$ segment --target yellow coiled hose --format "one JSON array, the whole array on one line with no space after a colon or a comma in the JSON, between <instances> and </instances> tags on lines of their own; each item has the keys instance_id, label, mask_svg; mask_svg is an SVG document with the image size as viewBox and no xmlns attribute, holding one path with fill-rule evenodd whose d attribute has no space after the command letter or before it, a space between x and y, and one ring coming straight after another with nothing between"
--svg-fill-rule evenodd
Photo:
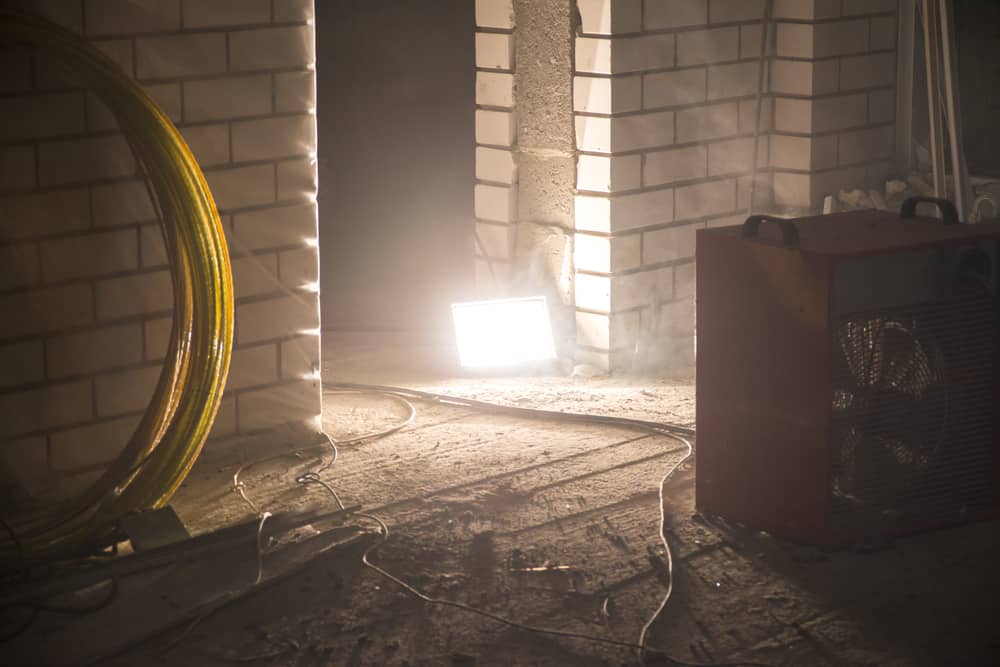
<instances>
[{"instance_id":1,"label":"yellow coiled hose","mask_svg":"<svg viewBox=\"0 0 1000 667\"><path fill-rule=\"evenodd\" d=\"M11 535L0 534L0 562L6 565L61 556L102 545L120 517L134 511L163 506L181 484L199 454L215 418L220 403L230 363L234 321L231 269L224 233L212 195L197 162L177 129L146 93L119 66L78 35L38 17L0 11L0 44L27 46L49 56L61 64L111 109L146 176L152 200L158 211L167 250L174 296L173 327L163 369L147 410L122 453L88 489L76 497L9 522Z\"/></svg>"}]
</instances>

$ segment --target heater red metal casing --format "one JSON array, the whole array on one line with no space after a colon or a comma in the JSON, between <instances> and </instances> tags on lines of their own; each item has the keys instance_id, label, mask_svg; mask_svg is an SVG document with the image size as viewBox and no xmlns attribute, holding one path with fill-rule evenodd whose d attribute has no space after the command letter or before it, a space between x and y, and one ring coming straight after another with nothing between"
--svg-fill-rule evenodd
<instances>
[{"instance_id":1,"label":"heater red metal casing","mask_svg":"<svg viewBox=\"0 0 1000 667\"><path fill-rule=\"evenodd\" d=\"M1000 504L1000 461L995 413L1000 403L997 356L997 287L1000 270L1000 224L946 224L937 218L915 217L912 203L906 217L874 209L787 221L757 215L742 226L700 230L697 234L697 505L700 511L798 542L824 546L845 546L996 515ZM947 222L958 223L952 211Z\"/></svg>"}]
</instances>

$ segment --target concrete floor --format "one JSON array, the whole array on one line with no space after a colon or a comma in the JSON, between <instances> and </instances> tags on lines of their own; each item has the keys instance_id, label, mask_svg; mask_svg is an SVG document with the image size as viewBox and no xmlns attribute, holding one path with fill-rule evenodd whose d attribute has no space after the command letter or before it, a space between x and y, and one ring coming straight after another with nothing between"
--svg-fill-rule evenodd
<instances>
[{"instance_id":1,"label":"concrete floor","mask_svg":"<svg viewBox=\"0 0 1000 667\"><path fill-rule=\"evenodd\" d=\"M415 423L384 439L345 449L327 477L348 504L355 502L387 521L392 535L372 559L430 595L468 604L526 623L632 642L664 593L664 554L657 537L657 486L662 475L685 454L677 442L621 429L512 418L419 402ZM1000 551L1000 523L985 523L904 539L873 553L827 553L784 543L752 531L719 525L694 513L694 464L684 464L665 489L667 532L675 563L674 594L648 641L678 659L693 662L750 660L769 665L1000 665L1000 585L994 571ZM106 664L218 665L240 663L288 665L636 665L634 651L530 634L455 609L424 604L360 564L361 551L373 538L364 534L359 541L331 550L296 572L214 613L184 634L170 632ZM693 423L693 385L690 379L461 377L450 364L447 348L431 341L417 347L394 338L327 335L325 339L324 379L396 384L517 405ZM200 466L174 504L189 525L253 518L230 488L233 465ZM327 430L341 438L392 424L406 413L396 402L377 396L330 394L324 416ZM320 488L302 489L289 481L310 463L278 462L258 467L244 478L255 501L274 509L330 502ZM519 567L561 566L544 572L518 572Z\"/></svg>"}]
</instances>

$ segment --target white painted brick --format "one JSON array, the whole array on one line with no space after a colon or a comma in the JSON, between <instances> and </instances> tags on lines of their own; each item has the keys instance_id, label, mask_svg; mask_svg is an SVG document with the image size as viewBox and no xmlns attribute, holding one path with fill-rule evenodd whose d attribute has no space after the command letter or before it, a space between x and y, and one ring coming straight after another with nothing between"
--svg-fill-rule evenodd
<instances>
[{"instance_id":1,"label":"white painted brick","mask_svg":"<svg viewBox=\"0 0 1000 667\"><path fill-rule=\"evenodd\" d=\"M708 0L645 0L645 29L650 30L702 25L706 25L708 14Z\"/></svg>"},{"instance_id":2,"label":"white painted brick","mask_svg":"<svg viewBox=\"0 0 1000 667\"><path fill-rule=\"evenodd\" d=\"M612 294L611 298L613 311L616 312L645 306L669 299L672 293L673 285L673 271L672 267L667 267L619 276L612 279Z\"/></svg>"},{"instance_id":3,"label":"white painted brick","mask_svg":"<svg viewBox=\"0 0 1000 667\"><path fill-rule=\"evenodd\" d=\"M636 189L640 186L641 178L641 155L611 156L580 155L578 159L577 178L577 189L605 192Z\"/></svg>"},{"instance_id":4,"label":"white painted brick","mask_svg":"<svg viewBox=\"0 0 1000 667\"><path fill-rule=\"evenodd\" d=\"M305 203L237 214L234 217L234 250L240 251L299 246L307 240L317 238L317 209L315 203Z\"/></svg>"},{"instance_id":5,"label":"white painted brick","mask_svg":"<svg viewBox=\"0 0 1000 667\"><path fill-rule=\"evenodd\" d=\"M169 271L163 270L149 273L137 274L125 277L101 280L97 282L97 315L100 320L114 319L155 312L170 310L173 306L172 287Z\"/></svg>"},{"instance_id":6,"label":"white painted brick","mask_svg":"<svg viewBox=\"0 0 1000 667\"><path fill-rule=\"evenodd\" d=\"M76 284L66 286L41 289L28 292L18 292L0 296L0 312L8 315L0 320L0 339L61 330L71 327L89 324L93 319L93 300L90 286L86 284Z\"/></svg>"},{"instance_id":7,"label":"white painted brick","mask_svg":"<svg viewBox=\"0 0 1000 667\"><path fill-rule=\"evenodd\" d=\"M32 88L32 53L27 47L9 46L5 45L0 51L0 64L3 68L5 76L0 79L0 93L16 93L28 91Z\"/></svg>"},{"instance_id":8,"label":"white painted brick","mask_svg":"<svg viewBox=\"0 0 1000 667\"><path fill-rule=\"evenodd\" d=\"M614 114L639 110L642 106L642 76L615 77L611 78L601 77L575 76L574 81L574 110L580 112L607 114Z\"/></svg>"},{"instance_id":9,"label":"white painted brick","mask_svg":"<svg viewBox=\"0 0 1000 667\"><path fill-rule=\"evenodd\" d=\"M184 0L183 22L185 28L195 28L240 26L264 23L269 23L271 19L271 0Z\"/></svg>"},{"instance_id":10,"label":"white painted brick","mask_svg":"<svg viewBox=\"0 0 1000 667\"><path fill-rule=\"evenodd\" d=\"M76 469L106 464L114 460L124 448L139 424L140 416L129 416L57 432L51 435L51 455L53 469L60 471L71 471Z\"/></svg>"},{"instance_id":11,"label":"white painted brick","mask_svg":"<svg viewBox=\"0 0 1000 667\"><path fill-rule=\"evenodd\" d=\"M278 256L274 253L250 255L233 260L232 267L235 297L240 298L275 293L280 287L278 276Z\"/></svg>"},{"instance_id":12,"label":"white painted brick","mask_svg":"<svg viewBox=\"0 0 1000 667\"><path fill-rule=\"evenodd\" d=\"M281 377L287 379L300 378L309 375L314 371L321 368L321 353L320 336L300 336L280 343Z\"/></svg>"},{"instance_id":13,"label":"white painted brick","mask_svg":"<svg viewBox=\"0 0 1000 667\"><path fill-rule=\"evenodd\" d=\"M774 172L773 179L774 199L776 205L801 208L811 207L811 197L812 175L782 172Z\"/></svg>"},{"instance_id":14,"label":"white painted brick","mask_svg":"<svg viewBox=\"0 0 1000 667\"><path fill-rule=\"evenodd\" d=\"M643 177L643 185L652 186L705 177L707 173L707 151L705 145L694 146L650 153L646 155Z\"/></svg>"},{"instance_id":15,"label":"white painted brick","mask_svg":"<svg viewBox=\"0 0 1000 667\"><path fill-rule=\"evenodd\" d=\"M574 260L577 270L602 273L610 273L637 268L641 262L640 251L641 241L640 236L636 234L624 236L613 237L576 233L574 240Z\"/></svg>"},{"instance_id":16,"label":"white painted brick","mask_svg":"<svg viewBox=\"0 0 1000 667\"><path fill-rule=\"evenodd\" d=\"M513 37L509 34L487 33L480 32L475 34L476 66L480 68L506 70L512 70L514 65Z\"/></svg>"},{"instance_id":17,"label":"white painted brick","mask_svg":"<svg viewBox=\"0 0 1000 667\"><path fill-rule=\"evenodd\" d=\"M291 297L284 297L237 305L236 317L237 339L240 345L261 341L275 339L300 331L318 328L320 324L318 303L314 295L296 295Z\"/></svg>"},{"instance_id":18,"label":"white painted brick","mask_svg":"<svg viewBox=\"0 0 1000 667\"><path fill-rule=\"evenodd\" d=\"M82 133L85 129L84 106L84 95L79 92L70 92L0 98L0 142L23 141L31 139L51 138Z\"/></svg>"},{"instance_id":19,"label":"white painted brick","mask_svg":"<svg viewBox=\"0 0 1000 667\"><path fill-rule=\"evenodd\" d=\"M45 192L10 196L0 199L0 235L6 240L41 237L86 229L90 226L89 197L86 189L64 189Z\"/></svg>"},{"instance_id":20,"label":"white painted brick","mask_svg":"<svg viewBox=\"0 0 1000 667\"><path fill-rule=\"evenodd\" d=\"M671 34L656 34L639 37L624 38L615 40L612 48L613 66L613 73L629 72L672 67L675 63L674 59L675 37Z\"/></svg>"},{"instance_id":21,"label":"white painted brick","mask_svg":"<svg viewBox=\"0 0 1000 667\"><path fill-rule=\"evenodd\" d=\"M209 436L209 442L216 439L237 433L237 420L236 397L232 394L225 395L220 403L218 411ZM205 451L210 453L212 445L208 444Z\"/></svg>"},{"instance_id":22,"label":"white painted brick","mask_svg":"<svg viewBox=\"0 0 1000 667\"><path fill-rule=\"evenodd\" d=\"M676 142L681 143L728 137L735 135L738 131L738 105L734 103L726 103L687 109L677 112L676 120L677 126Z\"/></svg>"},{"instance_id":23,"label":"white painted brick","mask_svg":"<svg viewBox=\"0 0 1000 667\"><path fill-rule=\"evenodd\" d=\"M61 378L77 375L82 375L137 363L142 361L142 326L138 323L125 325L108 327L50 338L46 343L48 372L51 378Z\"/></svg>"},{"instance_id":24,"label":"white painted brick","mask_svg":"<svg viewBox=\"0 0 1000 667\"><path fill-rule=\"evenodd\" d=\"M884 90L870 93L868 97L868 119L870 123L875 124L894 122L896 113L896 105L895 92L892 90Z\"/></svg>"},{"instance_id":25,"label":"white painted brick","mask_svg":"<svg viewBox=\"0 0 1000 667\"><path fill-rule=\"evenodd\" d=\"M643 264L652 264L693 257L695 253L695 232L704 226L701 222L644 232L643 237Z\"/></svg>"},{"instance_id":26,"label":"white painted brick","mask_svg":"<svg viewBox=\"0 0 1000 667\"><path fill-rule=\"evenodd\" d=\"M870 49L874 51L895 49L898 31L895 16L876 17L870 20Z\"/></svg>"},{"instance_id":27,"label":"white painted brick","mask_svg":"<svg viewBox=\"0 0 1000 667\"><path fill-rule=\"evenodd\" d=\"M209 120L218 120L260 115L270 113L272 109L272 87L270 75L241 75L208 80L184 82L184 110L185 120L189 122Z\"/></svg>"},{"instance_id":28,"label":"white painted brick","mask_svg":"<svg viewBox=\"0 0 1000 667\"><path fill-rule=\"evenodd\" d=\"M606 314L600 314L576 311L576 323L577 343L584 346L606 350L610 349L611 340L610 331L610 316Z\"/></svg>"},{"instance_id":29,"label":"white painted brick","mask_svg":"<svg viewBox=\"0 0 1000 667\"><path fill-rule=\"evenodd\" d=\"M868 162L893 157L895 135L893 126L879 127L844 133L839 136L838 156L840 166L849 165L861 162Z\"/></svg>"},{"instance_id":30,"label":"white painted brick","mask_svg":"<svg viewBox=\"0 0 1000 667\"><path fill-rule=\"evenodd\" d=\"M477 143L482 144L504 146L512 146L515 140L516 128L513 113L508 112L478 109L475 117L476 139Z\"/></svg>"},{"instance_id":31,"label":"white painted brick","mask_svg":"<svg viewBox=\"0 0 1000 667\"><path fill-rule=\"evenodd\" d=\"M164 360L172 328L172 317L164 317L150 320L143 323L144 331L144 346L143 359L147 361Z\"/></svg>"},{"instance_id":32,"label":"white painted brick","mask_svg":"<svg viewBox=\"0 0 1000 667\"><path fill-rule=\"evenodd\" d=\"M173 122L178 123L182 118L183 111L182 107L181 84L177 83L161 83L142 86L146 93L150 95L160 108Z\"/></svg>"},{"instance_id":33,"label":"white painted brick","mask_svg":"<svg viewBox=\"0 0 1000 667\"><path fill-rule=\"evenodd\" d=\"M512 29L514 26L514 16L512 0L476 0L475 7L476 25L480 27L504 29Z\"/></svg>"},{"instance_id":34,"label":"white painted brick","mask_svg":"<svg viewBox=\"0 0 1000 667\"><path fill-rule=\"evenodd\" d=\"M674 34L655 34L638 37L618 38L611 39L601 38L577 37L575 42L576 56L576 72L581 73L616 74L670 67L674 65Z\"/></svg>"},{"instance_id":35,"label":"white painted brick","mask_svg":"<svg viewBox=\"0 0 1000 667\"><path fill-rule=\"evenodd\" d=\"M145 185L142 181L133 181L93 187L92 193L93 199L94 221L95 226L100 227L125 225L134 223L155 221L157 216Z\"/></svg>"},{"instance_id":36,"label":"white painted brick","mask_svg":"<svg viewBox=\"0 0 1000 667\"><path fill-rule=\"evenodd\" d=\"M612 54L613 41L608 38L600 38L578 37L575 41L575 62L576 72L588 72L608 74L613 73Z\"/></svg>"},{"instance_id":37,"label":"white painted brick","mask_svg":"<svg viewBox=\"0 0 1000 667\"><path fill-rule=\"evenodd\" d=\"M778 93L784 93L796 95L818 95L835 92L839 89L839 69L840 61L836 59L820 61L807 61L780 59L775 59L771 61L770 76L770 91Z\"/></svg>"},{"instance_id":38,"label":"white painted brick","mask_svg":"<svg viewBox=\"0 0 1000 667\"><path fill-rule=\"evenodd\" d=\"M517 171L513 151L482 147L476 147L476 179L501 183L510 185L517 181Z\"/></svg>"},{"instance_id":39,"label":"white painted brick","mask_svg":"<svg viewBox=\"0 0 1000 667\"><path fill-rule=\"evenodd\" d=\"M693 104L706 100L706 71L703 67L669 72L664 72L648 74L643 77L643 100L645 108Z\"/></svg>"},{"instance_id":40,"label":"white painted brick","mask_svg":"<svg viewBox=\"0 0 1000 667\"><path fill-rule=\"evenodd\" d=\"M770 162L772 166L777 168L802 170L806 171L831 168L837 165L837 135L827 135L812 137L798 137L783 135L773 135L770 139Z\"/></svg>"},{"instance_id":41,"label":"white painted brick","mask_svg":"<svg viewBox=\"0 0 1000 667\"><path fill-rule=\"evenodd\" d=\"M238 396L238 423L240 432L256 431L280 426L291 423L305 422L318 416L322 412L320 383L300 381L262 389L243 392Z\"/></svg>"},{"instance_id":42,"label":"white painted brick","mask_svg":"<svg viewBox=\"0 0 1000 667\"><path fill-rule=\"evenodd\" d=\"M582 21L582 29L585 34L620 34L638 32L642 30L642 0L577 0L577 5Z\"/></svg>"},{"instance_id":43,"label":"white painted brick","mask_svg":"<svg viewBox=\"0 0 1000 667\"><path fill-rule=\"evenodd\" d=\"M474 206L476 218L500 222L513 222L516 214L515 199L515 194L511 188L481 184L476 184L474 192Z\"/></svg>"},{"instance_id":44,"label":"white painted brick","mask_svg":"<svg viewBox=\"0 0 1000 667\"><path fill-rule=\"evenodd\" d=\"M15 485L23 493L32 498L42 497L52 489L52 475L49 469L47 438L42 435L14 440L5 441L0 448L0 467L4 472L4 486ZM7 506L16 507L19 502L15 500Z\"/></svg>"},{"instance_id":45,"label":"white painted brick","mask_svg":"<svg viewBox=\"0 0 1000 667\"><path fill-rule=\"evenodd\" d=\"M611 311L611 276L599 276L581 273L577 273L574 280L575 302L577 307L606 313Z\"/></svg>"},{"instance_id":46,"label":"white painted brick","mask_svg":"<svg viewBox=\"0 0 1000 667\"><path fill-rule=\"evenodd\" d=\"M679 33L677 37L677 64L681 66L705 64L738 59L739 35L739 28L735 27L716 28Z\"/></svg>"},{"instance_id":47,"label":"white painted brick","mask_svg":"<svg viewBox=\"0 0 1000 667\"><path fill-rule=\"evenodd\" d=\"M736 193L735 180L727 179L675 188L675 213L676 219L681 220L699 218L733 211L736 207Z\"/></svg>"},{"instance_id":48,"label":"white painted brick","mask_svg":"<svg viewBox=\"0 0 1000 667\"><path fill-rule=\"evenodd\" d=\"M45 377L45 362L42 342L37 340L0 345L0 387L6 388L39 381Z\"/></svg>"},{"instance_id":49,"label":"white painted brick","mask_svg":"<svg viewBox=\"0 0 1000 667\"><path fill-rule=\"evenodd\" d=\"M90 418L92 405L90 380L44 386L37 389L0 395L0 440L37 431L79 423Z\"/></svg>"},{"instance_id":50,"label":"white painted brick","mask_svg":"<svg viewBox=\"0 0 1000 667\"><path fill-rule=\"evenodd\" d=\"M313 111L316 107L315 71L277 72L274 77L275 111L280 112L303 111Z\"/></svg>"},{"instance_id":51,"label":"white painted brick","mask_svg":"<svg viewBox=\"0 0 1000 667\"><path fill-rule=\"evenodd\" d=\"M866 125L867 119L867 97L864 93L806 100L783 98L776 98L775 117L775 129L784 132L803 133L824 132Z\"/></svg>"},{"instance_id":52,"label":"white painted brick","mask_svg":"<svg viewBox=\"0 0 1000 667\"><path fill-rule=\"evenodd\" d=\"M30 286L38 283L40 278L40 270L37 246L34 244L0 245L0 290L6 290Z\"/></svg>"},{"instance_id":53,"label":"white painted brick","mask_svg":"<svg viewBox=\"0 0 1000 667\"><path fill-rule=\"evenodd\" d=\"M840 71L840 89L844 91L881 86L894 86L895 79L896 53L890 52L845 58L841 58Z\"/></svg>"},{"instance_id":54,"label":"white painted brick","mask_svg":"<svg viewBox=\"0 0 1000 667\"><path fill-rule=\"evenodd\" d=\"M136 53L137 75L138 79L150 79L195 76L222 73L226 71L226 36L222 33L194 33L140 38L136 40Z\"/></svg>"},{"instance_id":55,"label":"white painted brick","mask_svg":"<svg viewBox=\"0 0 1000 667\"><path fill-rule=\"evenodd\" d=\"M612 119L608 117L582 116L577 115L575 119L575 132L577 148L582 151L608 153L612 152Z\"/></svg>"},{"instance_id":56,"label":"white painted brick","mask_svg":"<svg viewBox=\"0 0 1000 667\"><path fill-rule=\"evenodd\" d=\"M154 32L165 32L180 29L180 0L84 0L86 27L87 35L130 35Z\"/></svg>"},{"instance_id":57,"label":"white painted brick","mask_svg":"<svg viewBox=\"0 0 1000 667\"><path fill-rule=\"evenodd\" d=\"M206 171L205 175L217 206L221 210L228 210L260 205L275 201L275 175L274 166L269 164Z\"/></svg>"},{"instance_id":58,"label":"white painted brick","mask_svg":"<svg viewBox=\"0 0 1000 667\"><path fill-rule=\"evenodd\" d=\"M312 202L316 199L318 184L318 176L316 162L314 158L305 158L301 159L282 161L277 166L278 191L277 196L279 201L285 201L294 200L299 201L306 200Z\"/></svg>"},{"instance_id":59,"label":"white painted brick","mask_svg":"<svg viewBox=\"0 0 1000 667\"><path fill-rule=\"evenodd\" d=\"M36 171L34 147L30 145L0 147L0 191L16 190L29 188L36 185L35 177Z\"/></svg>"},{"instance_id":60,"label":"white painted brick","mask_svg":"<svg viewBox=\"0 0 1000 667\"><path fill-rule=\"evenodd\" d=\"M279 269L278 274L282 283L289 288L295 289L311 283L316 283L319 278L319 258L316 248L307 247L281 252L278 256Z\"/></svg>"},{"instance_id":61,"label":"white painted brick","mask_svg":"<svg viewBox=\"0 0 1000 667\"><path fill-rule=\"evenodd\" d=\"M131 76L135 76L134 53L134 42L130 37L125 39L98 39L90 40L92 44L113 61L127 73Z\"/></svg>"},{"instance_id":62,"label":"white painted brick","mask_svg":"<svg viewBox=\"0 0 1000 667\"><path fill-rule=\"evenodd\" d=\"M740 51L739 55L741 59L748 59L759 60L761 44L762 32L760 23L753 23L755 24L741 25L739 29L740 41ZM772 46L769 50L773 56L774 32L774 28L772 23L768 31L769 37L769 41Z\"/></svg>"},{"instance_id":63,"label":"white painted brick","mask_svg":"<svg viewBox=\"0 0 1000 667\"><path fill-rule=\"evenodd\" d=\"M808 20L840 17L841 0L774 0L773 11L773 16L778 19L804 19Z\"/></svg>"},{"instance_id":64,"label":"white painted brick","mask_svg":"<svg viewBox=\"0 0 1000 667\"><path fill-rule=\"evenodd\" d=\"M844 16L848 16L866 14L871 14L896 11L897 7L897 0L843 0L842 13Z\"/></svg>"},{"instance_id":65,"label":"white painted brick","mask_svg":"<svg viewBox=\"0 0 1000 667\"><path fill-rule=\"evenodd\" d=\"M576 349L573 356L575 363L593 367L604 373L610 373L613 371L612 362L612 355L607 351L599 351L589 350L581 347Z\"/></svg>"},{"instance_id":66,"label":"white painted brick","mask_svg":"<svg viewBox=\"0 0 1000 667\"><path fill-rule=\"evenodd\" d=\"M764 0L711 0L709 19L711 23L718 23L737 22L755 20L759 21L763 18Z\"/></svg>"},{"instance_id":67,"label":"white painted brick","mask_svg":"<svg viewBox=\"0 0 1000 667\"><path fill-rule=\"evenodd\" d=\"M708 99L711 100L756 95L758 89L759 63L754 62L713 65L708 68Z\"/></svg>"},{"instance_id":68,"label":"white painted brick","mask_svg":"<svg viewBox=\"0 0 1000 667\"><path fill-rule=\"evenodd\" d=\"M708 176L716 176L750 171L754 141L752 137L745 137L708 144ZM757 167L762 168L767 167L768 159L768 136L761 136L758 142Z\"/></svg>"},{"instance_id":69,"label":"white painted brick","mask_svg":"<svg viewBox=\"0 0 1000 667\"><path fill-rule=\"evenodd\" d=\"M138 269L138 243L137 234L134 228L93 234L86 236L56 239L45 241L41 244L41 258L43 275L46 281L59 282L74 279L93 277Z\"/></svg>"},{"instance_id":70,"label":"white painted brick","mask_svg":"<svg viewBox=\"0 0 1000 667\"><path fill-rule=\"evenodd\" d=\"M97 376L95 381L97 414L102 417L109 417L143 410L147 407L162 370L160 365Z\"/></svg>"},{"instance_id":71,"label":"white painted brick","mask_svg":"<svg viewBox=\"0 0 1000 667\"><path fill-rule=\"evenodd\" d=\"M512 225L477 221L474 226L478 239L476 243L476 255L487 256L492 260L505 260L510 259L514 237Z\"/></svg>"},{"instance_id":72,"label":"white painted brick","mask_svg":"<svg viewBox=\"0 0 1000 667\"><path fill-rule=\"evenodd\" d=\"M795 24L779 23L776 34L776 49L778 57L820 58L865 52L868 48L868 21L864 19L813 24Z\"/></svg>"},{"instance_id":73,"label":"white painted brick","mask_svg":"<svg viewBox=\"0 0 1000 667\"><path fill-rule=\"evenodd\" d=\"M622 196L604 197L580 196L576 197L577 228L606 233L617 233L655 224L667 223L673 221L674 205L674 193L672 189L662 189Z\"/></svg>"},{"instance_id":74,"label":"white painted brick","mask_svg":"<svg viewBox=\"0 0 1000 667\"><path fill-rule=\"evenodd\" d=\"M513 75L508 73L486 72L476 72L476 104L484 106L512 107L514 103L513 96Z\"/></svg>"},{"instance_id":75,"label":"white painted brick","mask_svg":"<svg viewBox=\"0 0 1000 667\"><path fill-rule=\"evenodd\" d=\"M140 242L139 254L139 264L141 268L158 268L167 266L168 259L161 229L158 224L140 226L139 233Z\"/></svg>"},{"instance_id":76,"label":"white painted brick","mask_svg":"<svg viewBox=\"0 0 1000 667\"><path fill-rule=\"evenodd\" d=\"M315 62L314 41L312 26L294 26L232 32L229 36L230 71L265 70L308 66Z\"/></svg>"},{"instance_id":77,"label":"white painted brick","mask_svg":"<svg viewBox=\"0 0 1000 667\"><path fill-rule=\"evenodd\" d=\"M48 142L42 143L39 147L39 161L40 183L44 185L61 185L128 176L135 174L136 163L128 145L123 136L111 136Z\"/></svg>"},{"instance_id":78,"label":"white painted brick","mask_svg":"<svg viewBox=\"0 0 1000 667\"><path fill-rule=\"evenodd\" d=\"M237 122L232 123L233 158L235 162L255 161L302 155L316 152L315 115L296 115Z\"/></svg>"},{"instance_id":79,"label":"white painted brick","mask_svg":"<svg viewBox=\"0 0 1000 667\"><path fill-rule=\"evenodd\" d=\"M767 172L758 172L756 175L756 187L754 192L755 200L754 210L759 210L763 209L770 205L772 185L771 184L771 174ZM735 210L746 211L749 206L749 201L751 185L752 181L748 174L737 178L737 202Z\"/></svg>"},{"instance_id":80,"label":"white painted brick","mask_svg":"<svg viewBox=\"0 0 1000 667\"><path fill-rule=\"evenodd\" d=\"M273 383L278 380L278 347L273 344L242 348L234 350L225 390L236 390Z\"/></svg>"},{"instance_id":81,"label":"white painted brick","mask_svg":"<svg viewBox=\"0 0 1000 667\"><path fill-rule=\"evenodd\" d=\"M273 0L274 12L274 18L276 22L286 22L309 21L314 18L314 0Z\"/></svg>"},{"instance_id":82,"label":"white painted brick","mask_svg":"<svg viewBox=\"0 0 1000 667\"><path fill-rule=\"evenodd\" d=\"M741 133L753 133L754 122L757 118L757 103L756 99L744 99L739 102L739 127ZM772 130L773 108L774 98L766 96L761 101L760 122L759 124L761 133L766 133Z\"/></svg>"},{"instance_id":83,"label":"white painted brick","mask_svg":"<svg viewBox=\"0 0 1000 667\"><path fill-rule=\"evenodd\" d=\"M229 125L225 123L218 123L214 124L186 126L181 129L181 133L195 157L201 167L217 166L228 163L230 159L230 138Z\"/></svg>"},{"instance_id":84,"label":"white painted brick","mask_svg":"<svg viewBox=\"0 0 1000 667\"><path fill-rule=\"evenodd\" d=\"M695 263L676 265L674 271L674 298L690 297L695 295L696 288L695 271Z\"/></svg>"},{"instance_id":85,"label":"white painted brick","mask_svg":"<svg viewBox=\"0 0 1000 667\"><path fill-rule=\"evenodd\" d=\"M658 147L671 144L674 140L674 112L661 112L632 115L626 117L616 118L611 121L611 147L613 151L628 151Z\"/></svg>"}]
</instances>

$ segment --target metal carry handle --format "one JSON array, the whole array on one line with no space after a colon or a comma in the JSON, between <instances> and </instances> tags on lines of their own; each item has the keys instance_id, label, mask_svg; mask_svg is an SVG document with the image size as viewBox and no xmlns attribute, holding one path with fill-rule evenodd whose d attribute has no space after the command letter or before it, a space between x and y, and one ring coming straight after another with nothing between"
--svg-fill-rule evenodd
<instances>
[{"instance_id":1,"label":"metal carry handle","mask_svg":"<svg viewBox=\"0 0 1000 667\"><path fill-rule=\"evenodd\" d=\"M800 237L797 229L791 220L765 215L754 215L747 218L743 225L743 237L746 239L753 239L758 237L761 224L766 221L775 223L781 229L784 246L799 246L800 242Z\"/></svg>"},{"instance_id":2,"label":"metal carry handle","mask_svg":"<svg viewBox=\"0 0 1000 667\"><path fill-rule=\"evenodd\" d=\"M903 203L900 210L900 216L904 219L913 219L916 215L916 211L918 203L926 203L935 204L941 213L943 224L950 225L959 224L959 218L958 213L953 203L947 199L924 196L914 196L906 199Z\"/></svg>"}]
</instances>

